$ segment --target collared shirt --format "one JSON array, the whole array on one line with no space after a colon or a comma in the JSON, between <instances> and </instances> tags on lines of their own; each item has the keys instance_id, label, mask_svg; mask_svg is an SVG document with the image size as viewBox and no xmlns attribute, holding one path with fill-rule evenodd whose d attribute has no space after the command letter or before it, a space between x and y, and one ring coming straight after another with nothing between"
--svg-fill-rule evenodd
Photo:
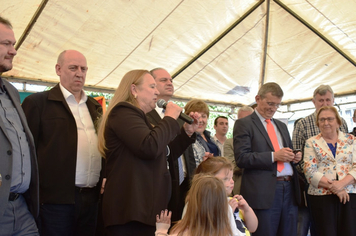
<instances>
[{"instance_id":1,"label":"collared shirt","mask_svg":"<svg viewBox=\"0 0 356 236\"><path fill-rule=\"evenodd\" d=\"M163 108L161 108L157 106L155 108L156 111L163 120L164 114Z\"/></svg>"},{"instance_id":2,"label":"collared shirt","mask_svg":"<svg viewBox=\"0 0 356 236\"><path fill-rule=\"evenodd\" d=\"M31 178L31 163L30 150L26 134L23 127L21 120L17 111L10 97L6 91L6 89L2 82L2 80L0 77L0 118L6 128L6 132L10 140L12 148L12 168L11 185L10 192L22 193L26 192L29 187L30 182Z\"/></svg>"},{"instance_id":3,"label":"collared shirt","mask_svg":"<svg viewBox=\"0 0 356 236\"><path fill-rule=\"evenodd\" d=\"M224 156L224 149L223 146L224 148L224 143L221 143L217 137L216 136L215 134L213 137L213 138L216 144L219 148L221 153L221 154L219 155Z\"/></svg>"},{"instance_id":4,"label":"collared shirt","mask_svg":"<svg viewBox=\"0 0 356 236\"><path fill-rule=\"evenodd\" d=\"M209 141L207 142L205 141L201 135L197 132L196 131L197 137L195 143L192 144L196 167L203 161L203 157L205 156L205 152L207 152L214 153L214 156L220 156L220 150L216 143L215 142L210 136L210 132L206 130L203 131L205 138ZM210 145L214 147L215 147L215 153L214 152L209 146Z\"/></svg>"},{"instance_id":5,"label":"collared shirt","mask_svg":"<svg viewBox=\"0 0 356 236\"><path fill-rule=\"evenodd\" d=\"M297 122L296 127L295 125L292 138L293 148L296 149L301 149L302 153L304 153L304 149L306 141L307 140L312 137L318 135L320 132L319 128L316 123L316 119L317 113L315 110L315 112ZM304 162L303 157L302 159L297 166L297 168L298 172L304 174ZM346 133L348 132L348 129L346 121L342 118L342 124L339 129L343 132Z\"/></svg>"},{"instance_id":6,"label":"collared shirt","mask_svg":"<svg viewBox=\"0 0 356 236\"><path fill-rule=\"evenodd\" d=\"M184 154L183 154L178 158L181 158L182 164L184 175L185 178L187 175L187 170L186 165L185 158L183 158ZM157 106L155 108L156 111L163 120L164 117L164 109ZM167 166L169 170L169 165L167 160ZM167 147L168 149L168 146Z\"/></svg>"},{"instance_id":7,"label":"collared shirt","mask_svg":"<svg viewBox=\"0 0 356 236\"><path fill-rule=\"evenodd\" d=\"M73 94L71 93L60 84L60 88L67 103L75 119L77 127L78 144L77 145L77 155L76 176L75 185L78 187L95 187L99 179L101 167L101 156L97 146L97 136L93 122L86 104L87 99L88 99L83 90L82 97L79 103L76 100Z\"/></svg>"},{"instance_id":8,"label":"collared shirt","mask_svg":"<svg viewBox=\"0 0 356 236\"><path fill-rule=\"evenodd\" d=\"M277 171L277 177L280 176L292 176L293 174L293 169L290 163L288 162L284 162L284 169L280 172ZM283 142L281 134L276 126L274 119L271 119L271 125L272 123L275 130L277 136L278 142L280 149L284 148ZM260 115L256 109L255 110L255 111L260 120L264 127L267 133L267 122L265 121L266 119ZM274 152L271 153L272 161L273 163L274 161Z\"/></svg>"}]
</instances>

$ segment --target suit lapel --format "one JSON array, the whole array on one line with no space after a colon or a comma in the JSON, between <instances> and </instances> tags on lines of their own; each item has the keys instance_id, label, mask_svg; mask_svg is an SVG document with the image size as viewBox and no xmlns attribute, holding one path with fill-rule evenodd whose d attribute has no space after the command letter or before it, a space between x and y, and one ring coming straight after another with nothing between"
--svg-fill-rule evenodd
<instances>
[{"instance_id":1,"label":"suit lapel","mask_svg":"<svg viewBox=\"0 0 356 236\"><path fill-rule=\"evenodd\" d=\"M100 104L96 102L96 100L88 96L86 103L88 110L90 114L90 115L95 127L97 126L97 122L100 118L100 116L102 113L102 108Z\"/></svg>"},{"instance_id":2,"label":"suit lapel","mask_svg":"<svg viewBox=\"0 0 356 236\"><path fill-rule=\"evenodd\" d=\"M154 108L153 110L146 114L146 116L147 116L150 123L155 126L156 125L161 121L161 117L160 116Z\"/></svg>"},{"instance_id":3,"label":"suit lapel","mask_svg":"<svg viewBox=\"0 0 356 236\"><path fill-rule=\"evenodd\" d=\"M5 125L2 120L1 118L0 120L0 127L2 131L8 140L10 140L10 138L8 136Z\"/></svg>"},{"instance_id":4,"label":"suit lapel","mask_svg":"<svg viewBox=\"0 0 356 236\"><path fill-rule=\"evenodd\" d=\"M335 160L334 157L329 147L326 142L321 136L320 133L315 140L315 144L314 145L319 147L319 151L323 154L324 152L327 156L327 158L332 157L334 158L330 158L333 160Z\"/></svg>"},{"instance_id":5,"label":"suit lapel","mask_svg":"<svg viewBox=\"0 0 356 236\"><path fill-rule=\"evenodd\" d=\"M282 139L282 143L283 147L288 147L289 145L288 146L288 141L285 139L290 136L288 135L290 134L286 134L284 131L286 130L282 129L281 121L274 119L273 119L280 134Z\"/></svg>"},{"instance_id":6,"label":"suit lapel","mask_svg":"<svg viewBox=\"0 0 356 236\"><path fill-rule=\"evenodd\" d=\"M62 93L58 82L58 84L49 91L48 100L60 101L69 113L72 114L72 113Z\"/></svg>"},{"instance_id":7,"label":"suit lapel","mask_svg":"<svg viewBox=\"0 0 356 236\"><path fill-rule=\"evenodd\" d=\"M252 121L258 129L267 142L271 149L272 150L274 150L273 146L271 142L267 132L264 126L256 113L255 112L251 114L251 117Z\"/></svg>"}]
</instances>

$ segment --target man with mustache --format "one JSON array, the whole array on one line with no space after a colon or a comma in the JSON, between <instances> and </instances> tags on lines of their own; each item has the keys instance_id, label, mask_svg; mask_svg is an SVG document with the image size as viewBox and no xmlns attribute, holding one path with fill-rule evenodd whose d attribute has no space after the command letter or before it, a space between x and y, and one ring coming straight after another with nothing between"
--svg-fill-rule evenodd
<instances>
[{"instance_id":1,"label":"man with mustache","mask_svg":"<svg viewBox=\"0 0 356 236\"><path fill-rule=\"evenodd\" d=\"M22 105L35 141L39 163L40 189L40 216L41 226L40 231L41 235L61 236L76 235L94 235L95 231L98 206L99 191L101 186L99 182L102 163L102 159L97 147L96 121L100 118L102 109L99 103L94 99L86 95L83 89L88 68L86 59L82 53L74 50L65 50L59 56L55 68L61 82L48 91L32 94L25 99Z\"/></svg>"}]
</instances>

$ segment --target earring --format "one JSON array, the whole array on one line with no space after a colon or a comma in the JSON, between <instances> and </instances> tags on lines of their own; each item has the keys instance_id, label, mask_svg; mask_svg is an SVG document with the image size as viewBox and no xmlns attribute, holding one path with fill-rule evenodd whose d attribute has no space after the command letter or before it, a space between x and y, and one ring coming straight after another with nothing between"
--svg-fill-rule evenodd
<instances>
[{"instance_id":1,"label":"earring","mask_svg":"<svg viewBox=\"0 0 356 236\"><path fill-rule=\"evenodd\" d=\"M134 96L135 100L137 98L137 94L135 94Z\"/></svg>"}]
</instances>

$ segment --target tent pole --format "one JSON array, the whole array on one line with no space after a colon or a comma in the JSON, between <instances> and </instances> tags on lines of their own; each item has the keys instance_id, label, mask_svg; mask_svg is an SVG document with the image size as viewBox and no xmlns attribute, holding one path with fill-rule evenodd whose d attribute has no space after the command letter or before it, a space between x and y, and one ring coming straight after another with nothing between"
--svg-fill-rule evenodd
<instances>
[{"instance_id":1,"label":"tent pole","mask_svg":"<svg viewBox=\"0 0 356 236\"><path fill-rule=\"evenodd\" d=\"M172 78L175 78L177 76L192 64L197 60L211 48L223 38L241 22L247 17L257 8L266 0L260 0L253 6L242 16L227 29L221 34L212 42L195 56L187 63L183 66L176 72L172 75Z\"/></svg>"},{"instance_id":2,"label":"tent pole","mask_svg":"<svg viewBox=\"0 0 356 236\"><path fill-rule=\"evenodd\" d=\"M294 17L299 21L313 32L325 42L329 45L347 60L353 65L356 67L356 62L350 57L345 53L337 46L326 37L323 35L315 28L310 24L303 19L297 14L294 12L279 0L274 0L277 4Z\"/></svg>"},{"instance_id":3,"label":"tent pole","mask_svg":"<svg viewBox=\"0 0 356 236\"><path fill-rule=\"evenodd\" d=\"M265 33L263 49L263 54L261 66L261 77L259 87L261 87L265 82L265 81L266 63L268 39L269 27L270 9L270 0L267 0L266 5L267 5L266 14L266 20Z\"/></svg>"},{"instance_id":4,"label":"tent pole","mask_svg":"<svg viewBox=\"0 0 356 236\"><path fill-rule=\"evenodd\" d=\"M25 40L32 29L34 25L44 9L48 1L49 0L42 0L41 4L40 5L32 18L21 36L15 46L15 49L18 51L22 44Z\"/></svg>"}]
</instances>

